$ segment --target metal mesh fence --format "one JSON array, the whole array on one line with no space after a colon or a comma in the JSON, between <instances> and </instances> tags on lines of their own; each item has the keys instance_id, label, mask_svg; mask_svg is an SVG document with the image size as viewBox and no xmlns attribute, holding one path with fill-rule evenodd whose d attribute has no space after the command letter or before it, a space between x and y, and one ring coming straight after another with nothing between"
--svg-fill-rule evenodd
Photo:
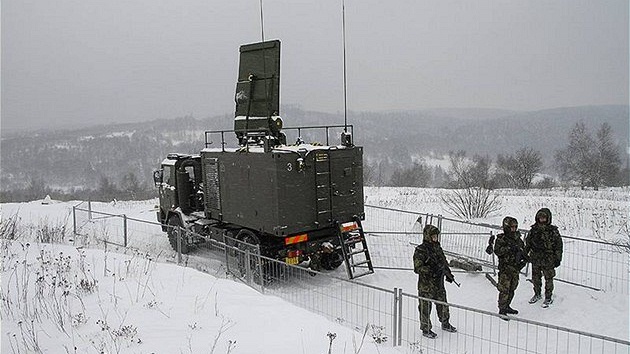
<instances>
[{"instance_id":1,"label":"metal mesh fence","mask_svg":"<svg viewBox=\"0 0 630 354\"><path fill-rule=\"evenodd\" d=\"M382 342L392 337L394 315L392 303L393 299L393 291L367 285L330 276L297 266L288 265L273 259L262 257L267 272L264 293L274 295L315 313L320 314L334 321L361 331L367 330L369 335L376 337Z\"/></svg>"},{"instance_id":2,"label":"metal mesh fence","mask_svg":"<svg viewBox=\"0 0 630 354\"><path fill-rule=\"evenodd\" d=\"M418 313L418 305L421 300L428 301L428 299L402 293L402 309L401 313L402 325L399 338L394 339L400 344L413 348L419 348L432 353L446 353L523 354L535 353L548 354L587 354L595 353L608 354L627 353L630 348L627 341L622 341L607 337L595 335L570 329L514 317L505 317L494 313L457 305L449 304L432 300L433 330L439 335L434 340L422 336ZM449 306L450 314L450 322L458 328L456 334L440 330L440 324L435 315L435 303Z\"/></svg>"},{"instance_id":3,"label":"metal mesh fence","mask_svg":"<svg viewBox=\"0 0 630 354\"><path fill-rule=\"evenodd\" d=\"M85 245L100 241L124 247L128 246L126 242L128 235L128 226L126 222L126 217L122 215L116 215L94 211L90 209L85 209L74 207L73 212L75 219L74 224L75 228L74 232L82 242Z\"/></svg>"},{"instance_id":4,"label":"metal mesh fence","mask_svg":"<svg viewBox=\"0 0 630 354\"><path fill-rule=\"evenodd\" d=\"M430 222L441 229L440 243L446 252L471 259L491 267L495 264L494 255L488 255L485 251L490 236L502 232L498 225L474 223L426 214L366 205L366 231L372 251L372 258L376 266L412 268L413 247L421 242L422 227ZM629 282L629 254L614 244L596 240L589 240L563 235L563 262L557 269L557 280L598 290L612 291L627 294ZM524 238L528 230L520 230Z\"/></svg>"},{"instance_id":5,"label":"metal mesh fence","mask_svg":"<svg viewBox=\"0 0 630 354\"><path fill-rule=\"evenodd\" d=\"M365 205L366 216L363 225L367 236L370 247L370 253L374 265L378 267L392 267L413 268L412 257L415 245L422 243L422 226L427 223L434 223L438 227L439 218L425 214Z\"/></svg>"},{"instance_id":6,"label":"metal mesh fence","mask_svg":"<svg viewBox=\"0 0 630 354\"><path fill-rule=\"evenodd\" d=\"M87 208L75 207L73 213L75 229L79 235L98 235L108 243L131 246L147 251L174 254L177 263L216 275L229 274L265 294L273 295L370 336L375 342L406 346L412 352L435 353L558 353L599 353L606 354L629 353L630 342L542 323L511 317L509 321L494 313L454 304L442 304L450 306L451 322L459 328L457 334L439 331L439 324L433 311L433 318L438 338L429 339L422 336L418 316L418 296L403 293L401 289L385 289L331 276L300 266L289 265L260 255L259 246L247 244L226 236L223 242L209 240L191 256L174 253L159 224L118 215L95 212ZM368 207L365 225L374 230L384 230L391 233L373 233L368 240L375 263L388 257L397 259L390 264L410 266L410 260L414 244L419 243L417 226L432 223L443 228L443 245L450 245L470 257L475 258L475 239L485 248L487 235L475 235L494 228L490 225L469 224L468 228L458 228L459 223L449 219L423 214ZM579 249L579 254L602 253L601 249ZM611 282L627 280L627 267L625 277L609 278ZM181 236L191 232L178 227L177 235ZM572 253L571 248L565 239L565 252ZM392 253L404 255L397 258ZM595 263L599 258L590 257ZM593 243L602 247L606 244ZM380 253L380 258L373 256Z\"/></svg>"}]
</instances>

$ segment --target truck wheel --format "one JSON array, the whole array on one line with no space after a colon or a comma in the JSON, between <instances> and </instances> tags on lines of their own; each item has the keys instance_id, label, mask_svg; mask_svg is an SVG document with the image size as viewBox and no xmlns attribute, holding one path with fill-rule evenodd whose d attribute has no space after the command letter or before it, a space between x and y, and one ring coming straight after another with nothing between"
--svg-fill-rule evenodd
<instances>
[{"instance_id":1,"label":"truck wheel","mask_svg":"<svg viewBox=\"0 0 630 354\"><path fill-rule=\"evenodd\" d=\"M253 255L250 255L249 264L251 269L254 282L261 285L261 278L264 278L268 274L266 269L267 265L265 261L260 258L255 252L250 245L260 245L260 239L253 231L246 229L241 229L236 238L243 243L239 243L239 247L242 251L239 256L239 266L243 275L246 273L246 263L245 252L248 248ZM264 284L269 280L263 279ZM262 269L262 277L260 273Z\"/></svg>"},{"instance_id":2,"label":"truck wheel","mask_svg":"<svg viewBox=\"0 0 630 354\"><path fill-rule=\"evenodd\" d=\"M169 224L168 231L167 230L169 241L173 249L176 251L178 250L178 234L182 233L181 234L182 239L181 242L181 253L185 254L189 253L190 249L188 243L188 239L182 231L183 227L179 218L179 217L174 216L168 219L168 226Z\"/></svg>"},{"instance_id":3,"label":"truck wheel","mask_svg":"<svg viewBox=\"0 0 630 354\"><path fill-rule=\"evenodd\" d=\"M336 269L344 262L343 257L343 256L340 249L336 251L322 254L321 259L321 267L326 270L332 270Z\"/></svg>"},{"instance_id":4,"label":"truck wheel","mask_svg":"<svg viewBox=\"0 0 630 354\"><path fill-rule=\"evenodd\" d=\"M249 245L259 245L260 243L259 238L251 231L246 229L242 229L236 234L236 239L242 242L237 242L237 248L239 249L237 257L238 261L239 269L241 270L241 274L244 275L246 271L246 261L245 254L248 249L251 253L255 253L255 250ZM250 266L256 272L258 268L256 262L260 259L255 255L250 257Z\"/></svg>"},{"instance_id":5,"label":"truck wheel","mask_svg":"<svg viewBox=\"0 0 630 354\"><path fill-rule=\"evenodd\" d=\"M260 241L258 237L255 233L247 229L241 229L238 233L236 237L239 240L249 244L255 245L259 245Z\"/></svg>"}]
</instances>

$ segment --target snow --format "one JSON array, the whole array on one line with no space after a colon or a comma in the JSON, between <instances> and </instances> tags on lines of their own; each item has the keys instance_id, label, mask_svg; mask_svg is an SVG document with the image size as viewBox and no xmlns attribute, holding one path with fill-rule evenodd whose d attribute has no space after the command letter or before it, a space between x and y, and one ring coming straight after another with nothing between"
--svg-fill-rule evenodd
<instances>
[{"instance_id":1,"label":"snow","mask_svg":"<svg viewBox=\"0 0 630 354\"><path fill-rule=\"evenodd\" d=\"M43 244L30 242L28 234L2 246L2 353L25 352L25 345L37 343L44 353L70 352L173 353L213 352L218 353L327 353L329 349L329 333L336 333L331 353L408 353L408 348L391 348L391 342L377 344L368 334L362 341L363 333L298 307L274 296L262 294L235 280L223 278L220 262L214 262L206 273L172 264L157 262L153 257L158 252L172 252L164 235L150 253L129 251L76 248L69 244ZM528 228L536 211L543 206L549 207L563 235L609 239L628 237L622 230L628 221L630 195L627 188L598 191L562 190L526 191L501 190L502 209L495 215L475 221L498 224L505 214L517 217L522 228ZM556 282L554 304L548 309L526 303L532 293L531 284L522 276L512 305L520 311L518 317L625 340L629 339L628 295L612 292L597 291ZM439 197L440 190L412 188L365 188L366 203L428 213L446 214ZM72 225L71 209L80 202L52 202L46 206L40 200L27 203L1 204L3 221L17 214L27 233L33 234L44 225ZM461 288L446 283L449 302L496 313L497 291L481 274L456 273ZM417 278L413 271L376 269L376 273L360 278L356 281L386 289L401 288L407 293L415 293ZM156 200L92 204L94 210L154 221ZM57 284L64 278L72 285L67 307L55 305L54 298L65 299L61 295L64 287L51 288L53 274ZM59 323L43 314L68 311L74 320L60 329ZM38 288L36 281L37 271L48 274L47 286ZM38 330L30 331L27 313L43 320L34 322ZM340 268L332 274L344 278L344 270ZM455 326L465 330L467 324L453 322ZM37 333L36 341L29 337L30 332Z\"/></svg>"},{"instance_id":2,"label":"snow","mask_svg":"<svg viewBox=\"0 0 630 354\"><path fill-rule=\"evenodd\" d=\"M600 191L572 189L518 190L505 189L497 191L501 205L501 209L486 218L471 221L500 225L502 218L508 215L515 217L518 221L520 229L528 229L533 222L536 211L543 207L549 208L553 215L553 223L558 226L562 234L576 237L595 238L607 240L612 240L624 235L623 230L628 224L628 218L630 214L630 187L605 189ZM440 194L449 190L425 188L384 188L366 187L365 191L366 199L366 204L376 205L452 217L445 208L440 198Z\"/></svg>"},{"instance_id":3,"label":"snow","mask_svg":"<svg viewBox=\"0 0 630 354\"><path fill-rule=\"evenodd\" d=\"M132 137L135 132L135 130L133 131L127 131L115 132L104 135L105 138L111 138L128 137Z\"/></svg>"},{"instance_id":4,"label":"snow","mask_svg":"<svg viewBox=\"0 0 630 354\"><path fill-rule=\"evenodd\" d=\"M10 275L26 276L41 268L42 261L48 263L53 272L46 280L50 285L52 277L71 281L77 277L98 282L93 293L82 293L75 298L69 296L67 309L62 307L59 312L69 311L75 320L75 324L67 323L61 332L54 321L43 321L38 336L38 345L44 352L57 353L65 351L83 353L103 350L107 352L178 353L193 353L208 352L216 340L216 353L226 353L231 342L237 344L235 352L248 353L260 352L261 348L270 353L326 352L328 341L326 336L329 331L337 334L335 344L351 346L353 336L359 338L357 333L274 297L264 296L243 284L210 275L188 268L154 262L145 255L124 255L59 245L31 244L25 258L20 243L14 243L8 252L22 253L14 256L15 266L6 263L3 282L9 288L5 290L18 292ZM24 323L20 324L12 317L3 312L3 330L2 353L11 353L11 347L18 347L22 341ZM37 287L32 283L28 292L33 298L30 311L39 308L40 315L47 308L56 313L55 303L47 299L60 297L61 287L55 294L48 285L41 300L37 298ZM53 271L59 268L64 256L72 268L69 274ZM21 313L18 303L12 303L15 312ZM372 349L366 348L365 353L377 353ZM83 265L85 272L79 270Z\"/></svg>"}]
</instances>

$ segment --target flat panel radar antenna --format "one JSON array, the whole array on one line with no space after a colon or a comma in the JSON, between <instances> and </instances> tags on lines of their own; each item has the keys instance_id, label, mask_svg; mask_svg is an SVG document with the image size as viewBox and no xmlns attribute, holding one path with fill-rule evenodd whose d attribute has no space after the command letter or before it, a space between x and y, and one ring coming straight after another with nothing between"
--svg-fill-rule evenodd
<instances>
[{"instance_id":1,"label":"flat panel radar antenna","mask_svg":"<svg viewBox=\"0 0 630 354\"><path fill-rule=\"evenodd\" d=\"M241 146L247 146L255 144L261 144L267 147L271 147L286 143L286 138L282 132L282 120L279 115L280 73L280 40L275 40L243 45L240 48L240 55L239 70L235 98L236 107L235 112L234 130Z\"/></svg>"}]
</instances>

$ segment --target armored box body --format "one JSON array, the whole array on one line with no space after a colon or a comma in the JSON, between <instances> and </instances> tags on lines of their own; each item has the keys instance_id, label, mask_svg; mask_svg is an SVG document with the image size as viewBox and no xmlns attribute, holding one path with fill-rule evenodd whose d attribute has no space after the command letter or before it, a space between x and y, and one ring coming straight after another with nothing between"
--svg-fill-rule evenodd
<instances>
[{"instance_id":1,"label":"armored box body","mask_svg":"<svg viewBox=\"0 0 630 354\"><path fill-rule=\"evenodd\" d=\"M353 220L353 216L364 217L363 200L363 183L362 148L354 146L317 146L304 144L296 146L283 146L267 152L258 147L241 148L237 150L203 149L201 155L204 191L204 207L207 218L239 225L267 234L280 237L331 227L337 222L341 223Z\"/></svg>"}]
</instances>

